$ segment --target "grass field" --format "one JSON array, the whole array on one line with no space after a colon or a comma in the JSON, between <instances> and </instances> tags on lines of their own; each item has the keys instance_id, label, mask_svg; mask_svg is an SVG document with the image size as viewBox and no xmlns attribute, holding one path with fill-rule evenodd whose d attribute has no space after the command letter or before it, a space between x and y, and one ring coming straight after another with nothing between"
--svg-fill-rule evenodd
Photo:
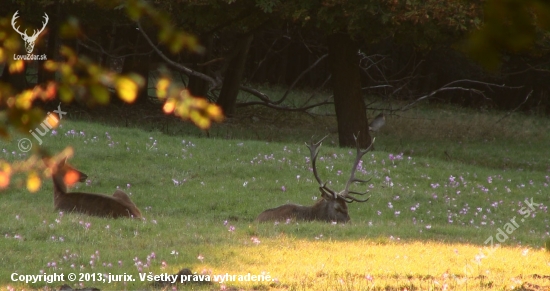
<instances>
[{"instance_id":1,"label":"grass field","mask_svg":"<svg viewBox=\"0 0 550 291\"><path fill-rule=\"evenodd\" d=\"M375 151L364 156L360 177L372 179L367 186L372 197L367 203L350 203L351 222L347 224L292 222L258 224L253 221L261 211L289 202L312 206L319 194L306 157L310 154L304 144L313 134L319 139L335 126L334 117L244 109L234 118L212 128L207 137L189 124L173 120L128 120L81 114L70 109L61 126L43 138L43 146L54 152L71 145L76 152L70 163L90 177L87 183L78 185L78 191L112 194L118 187L128 193L144 214L143 221L123 219L113 220L54 212L51 181L45 181L40 191L32 195L22 187L0 192L0 235L0 290L58 289L62 282L21 283L12 281L12 274L26 275L84 273L88 280L80 283L65 281L72 287L89 286L107 290L154 290L150 281L140 281L139 273L172 274L185 267L204 275L236 275L235 280L207 285L176 285L177 289L212 290L548 290L550 286L550 254L543 246L550 238L550 218L547 207L550 203L550 120L515 114L499 121L505 113L466 110L449 107L425 107L388 118L386 127L376 135ZM336 147L338 135L332 134L323 145L318 160L319 175L339 191L343 187L353 160L353 150ZM28 156L19 152L15 139L1 144L1 158L13 162ZM101 282L109 275L133 275L134 282ZM267 281L246 281L245 274L269 276Z\"/></svg>"}]
</instances>

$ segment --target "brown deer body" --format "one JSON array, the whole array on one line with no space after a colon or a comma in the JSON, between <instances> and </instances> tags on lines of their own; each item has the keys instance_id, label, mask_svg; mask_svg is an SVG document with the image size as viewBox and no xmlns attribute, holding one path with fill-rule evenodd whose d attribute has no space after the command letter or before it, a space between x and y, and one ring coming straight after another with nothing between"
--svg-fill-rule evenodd
<instances>
[{"instance_id":1,"label":"brown deer body","mask_svg":"<svg viewBox=\"0 0 550 291\"><path fill-rule=\"evenodd\" d=\"M321 198L317 203L312 206L304 206L293 204L287 204L274 208L266 210L259 215L255 220L259 222L276 221L284 221L288 219L293 219L307 221L317 221L347 223L350 219L347 204L355 201L360 202L364 202L368 201L370 197L364 200L360 200L350 195L350 193L354 194L365 195L367 192L362 193L349 190L350 185L355 182L368 182L355 178L355 172L362 157L371 147L363 151L360 148L356 137L357 151L356 158L351 172L351 176L346 184L345 189L338 193L330 189L321 180L318 175L316 168L316 159L318 154L318 150L323 139L316 143L311 142L307 145L310 151L313 173L320 186Z\"/></svg>"},{"instance_id":2,"label":"brown deer body","mask_svg":"<svg viewBox=\"0 0 550 291\"><path fill-rule=\"evenodd\" d=\"M82 182L88 177L84 174L67 165L63 159L59 164L56 165L52 175L54 187L54 206L56 210L61 211L82 213L87 215L116 218L121 217L141 218L141 213L135 204L133 203L128 195L122 191L117 190L112 196L94 193L72 192L67 193L67 189L65 181L66 175L72 171L72 174L76 173L79 177L79 181Z\"/></svg>"},{"instance_id":3,"label":"brown deer body","mask_svg":"<svg viewBox=\"0 0 550 291\"><path fill-rule=\"evenodd\" d=\"M313 221L313 220L329 222L335 221L344 223L349 221L350 219L346 202L342 199L338 199L334 201L321 198L317 203L312 206L305 206L293 204L288 204L266 210L259 215L256 220L259 222L274 221L284 221L288 219L293 219L307 221Z\"/></svg>"}]
</instances>

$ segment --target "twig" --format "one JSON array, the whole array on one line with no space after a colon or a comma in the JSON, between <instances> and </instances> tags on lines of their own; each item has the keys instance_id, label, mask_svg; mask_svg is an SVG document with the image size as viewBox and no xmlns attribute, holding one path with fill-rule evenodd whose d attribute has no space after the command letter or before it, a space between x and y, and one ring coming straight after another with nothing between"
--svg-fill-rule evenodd
<instances>
[{"instance_id":1,"label":"twig","mask_svg":"<svg viewBox=\"0 0 550 291\"><path fill-rule=\"evenodd\" d=\"M456 80L446 84L438 89L434 90L428 94L418 98L412 102L401 108L395 111L405 111L409 109L417 103L431 97L440 92L454 90L458 90L472 92L481 95L484 99L491 100L480 90L471 88L459 87L450 87L451 85L459 83L471 83L484 85L490 89L493 87L518 89L522 86L517 87L513 87L509 86L483 82L472 80L465 79L461 80Z\"/></svg>"},{"instance_id":2,"label":"twig","mask_svg":"<svg viewBox=\"0 0 550 291\"><path fill-rule=\"evenodd\" d=\"M139 21L136 22L140 31L149 44L157 53L161 58L169 64L178 69L182 71L188 75L201 79L210 83L210 90L219 86L220 84L213 78L207 75L193 70L173 61L165 55L160 50L152 41L145 32L142 27Z\"/></svg>"},{"instance_id":3,"label":"twig","mask_svg":"<svg viewBox=\"0 0 550 291\"><path fill-rule=\"evenodd\" d=\"M504 119L508 117L514 112L518 110L522 105L526 103L530 96L532 95L533 91L532 89L527 95L522 103L520 103L517 107L510 111L498 120L495 123L495 125L502 121Z\"/></svg>"},{"instance_id":4,"label":"twig","mask_svg":"<svg viewBox=\"0 0 550 291\"><path fill-rule=\"evenodd\" d=\"M327 54L325 54L322 56L314 63L300 74L287 90L284 94L278 101L274 101L273 104L278 105L282 103L287 97L289 93L294 87L302 77L315 67L324 59L329 55Z\"/></svg>"}]
</instances>

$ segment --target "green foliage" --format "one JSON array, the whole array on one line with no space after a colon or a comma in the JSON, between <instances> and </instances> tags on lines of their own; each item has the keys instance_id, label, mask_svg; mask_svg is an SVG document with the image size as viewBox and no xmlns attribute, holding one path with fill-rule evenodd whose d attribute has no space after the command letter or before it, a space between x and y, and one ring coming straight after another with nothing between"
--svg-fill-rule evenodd
<instances>
[{"instance_id":1,"label":"green foliage","mask_svg":"<svg viewBox=\"0 0 550 291\"><path fill-rule=\"evenodd\" d=\"M490 0L485 3L484 12L484 26L479 30L474 32L468 40L467 49L473 58L490 69L496 69L500 63L503 52L509 52L516 53L530 50L535 51L541 48L537 47L533 48L534 44L544 44L550 36L548 32L550 28L550 5L547 1L539 0L508 0L504 1L494 0ZM547 45L543 45L542 49L547 50Z\"/></svg>"}]
</instances>

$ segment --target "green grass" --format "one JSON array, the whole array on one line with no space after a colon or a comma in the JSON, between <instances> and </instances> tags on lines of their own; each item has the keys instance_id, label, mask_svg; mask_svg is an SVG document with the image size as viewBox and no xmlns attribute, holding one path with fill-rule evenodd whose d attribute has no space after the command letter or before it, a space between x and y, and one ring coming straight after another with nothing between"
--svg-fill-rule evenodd
<instances>
[{"instance_id":1,"label":"green grass","mask_svg":"<svg viewBox=\"0 0 550 291\"><path fill-rule=\"evenodd\" d=\"M52 183L47 179L38 193L30 194L22 187L0 192L2 219L0 223L0 289L43 288L46 283L24 284L10 281L11 274L68 273L132 274L138 281L125 283L84 282L84 286L92 286L107 290L152 289L150 282L140 282L137 272L174 273L185 266L198 273L243 275L267 273L277 280L268 282L225 282L225 286L249 290L443 290L445 284L453 290L501 290L527 283L549 286L546 280L533 275L550 275L550 254L544 250L550 230L547 206L550 202L550 157L548 153L550 122L546 119L515 114L497 123L503 113L472 111L444 107L418 109L388 118L386 127L376 136L376 150L364 157L362 178L371 178L369 203L350 203L351 222L345 225L297 222L256 224L252 221L262 211L288 202L311 205L319 194L305 157L310 154L304 144L312 135L323 136L336 124L334 118L296 113L270 112L260 109L242 109L236 117L210 129L210 139L189 124L171 120L137 123L135 118L126 126L113 126L113 118L94 116L80 117L102 122L75 121L77 113L70 111L56 135L43 138L43 146L54 152L71 145L76 155L68 162L89 176L89 183L76 186L80 192L113 193L117 187L129 193L146 218L142 221L105 219L65 213L61 215L53 210ZM337 190L343 188L353 160L350 149L336 148L337 136L332 134L322 146L318 163L319 174ZM485 244L491 236L496 244L498 230L515 217L518 225L496 250ZM1 158L10 161L26 158L18 149L15 139L2 145ZM541 204L527 218L519 214L525 198ZM191 289L220 290L221 284L207 286L195 285ZM12 182L22 186L24 177L19 176ZM401 154L404 158L392 161L388 156ZM57 282L47 286L60 287Z\"/></svg>"}]
</instances>

